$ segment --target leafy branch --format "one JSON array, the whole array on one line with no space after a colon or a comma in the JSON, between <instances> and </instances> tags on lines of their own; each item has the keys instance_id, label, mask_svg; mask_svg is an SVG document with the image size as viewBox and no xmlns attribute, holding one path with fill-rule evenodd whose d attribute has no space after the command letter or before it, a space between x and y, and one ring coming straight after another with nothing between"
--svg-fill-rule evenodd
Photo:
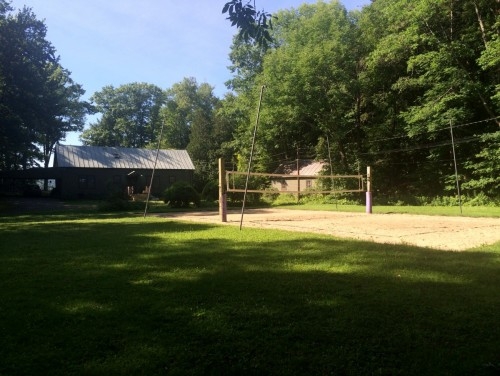
<instances>
[{"instance_id":1,"label":"leafy branch","mask_svg":"<svg viewBox=\"0 0 500 376\"><path fill-rule=\"evenodd\" d=\"M231 26L236 26L239 31L239 36L246 42L254 41L259 45L266 48L272 40L272 38L269 31L272 30L272 18L276 18L269 13L264 11L256 11L255 2L253 3L249 0L245 3L241 0L231 0L225 4L222 10L223 14L227 13L228 15L227 19L231 22Z\"/></svg>"}]
</instances>

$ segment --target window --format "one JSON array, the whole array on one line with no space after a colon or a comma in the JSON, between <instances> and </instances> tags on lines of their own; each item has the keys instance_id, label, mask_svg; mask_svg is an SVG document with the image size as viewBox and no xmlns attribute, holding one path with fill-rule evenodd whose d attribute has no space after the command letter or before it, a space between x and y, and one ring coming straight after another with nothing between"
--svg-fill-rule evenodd
<instances>
[{"instance_id":1,"label":"window","mask_svg":"<svg viewBox=\"0 0 500 376\"><path fill-rule=\"evenodd\" d=\"M312 188L312 181L310 180L306 180L306 188L308 189Z\"/></svg>"}]
</instances>

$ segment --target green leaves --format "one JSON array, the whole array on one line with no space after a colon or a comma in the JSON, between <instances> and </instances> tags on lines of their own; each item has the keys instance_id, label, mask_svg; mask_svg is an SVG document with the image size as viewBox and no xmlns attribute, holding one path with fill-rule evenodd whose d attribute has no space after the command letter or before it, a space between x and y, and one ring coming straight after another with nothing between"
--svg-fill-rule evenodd
<instances>
[{"instance_id":1,"label":"green leaves","mask_svg":"<svg viewBox=\"0 0 500 376\"><path fill-rule=\"evenodd\" d=\"M244 4L242 0L231 0L225 4L222 10L222 13L228 13L227 19L231 22L231 26L236 26L239 31L239 37L243 39L246 42L254 41L255 43L264 48L267 48L272 39L269 31L273 28L272 23L272 15L264 11L257 11L248 1Z\"/></svg>"},{"instance_id":2,"label":"green leaves","mask_svg":"<svg viewBox=\"0 0 500 376\"><path fill-rule=\"evenodd\" d=\"M498 163L500 160L500 131L484 134L480 136L481 148L478 154L476 155L477 159L466 162L465 167L471 173L472 177L464 183L464 188L481 190L491 196L497 195L500 190L500 164Z\"/></svg>"},{"instance_id":3,"label":"green leaves","mask_svg":"<svg viewBox=\"0 0 500 376\"><path fill-rule=\"evenodd\" d=\"M111 86L104 87L100 92L96 92L91 98L97 111L102 114L101 118L82 133L81 139L85 145L104 146L145 147L156 143L161 125L159 114L161 108L165 101L166 96L163 90L155 85L144 83L131 83L115 88Z\"/></svg>"},{"instance_id":4,"label":"green leaves","mask_svg":"<svg viewBox=\"0 0 500 376\"><path fill-rule=\"evenodd\" d=\"M258 82L266 84L267 88L264 102L261 133L264 140L262 147L270 153L278 153L287 158L296 157L298 147L304 150L313 150L319 138L328 135L333 141L334 153L337 158L345 140L343 136L356 124L356 110L358 81L357 72L358 55L354 52L358 50L352 21L343 7L335 2L328 4L303 5L298 10L279 12L277 24L280 45L265 55L262 72L258 77ZM273 169L278 166L268 166Z\"/></svg>"},{"instance_id":5,"label":"green leaves","mask_svg":"<svg viewBox=\"0 0 500 376\"><path fill-rule=\"evenodd\" d=\"M0 119L1 126L0 169L18 169L37 165L41 159L47 167L54 144L64 138L67 132L82 130L85 115L91 111L89 104L79 99L84 93L83 88L72 80L69 72L61 66L54 47L46 38L46 27L43 21L38 20L33 12L26 7L14 14L9 13L14 11L5 1L0 1L0 84L0 108L2 112Z\"/></svg>"},{"instance_id":6,"label":"green leaves","mask_svg":"<svg viewBox=\"0 0 500 376\"><path fill-rule=\"evenodd\" d=\"M500 106L500 82L498 73L500 49L498 7L487 0L468 2L441 0L377 0L359 12L348 13L338 2L306 4L296 9L280 12L271 32L274 44L258 54L252 43L236 40L231 51L233 77L231 84L239 94L238 102L247 107L247 120L240 125L235 142L244 152L256 100L256 88L266 85L258 138L258 167L271 172L280 161L306 155L325 159L331 155L335 171L356 171L358 163L376 166L378 173L376 185L384 192L412 192L429 195L442 194L451 171L449 124L456 126L457 152L461 161L459 169L464 170L466 161L477 167L484 157L479 137L497 129ZM490 178L484 169L478 167L474 180ZM495 156L495 144L489 141L486 147ZM488 188L489 194L498 194L500 190ZM330 147L325 149L323 140L328 137Z\"/></svg>"}]
</instances>

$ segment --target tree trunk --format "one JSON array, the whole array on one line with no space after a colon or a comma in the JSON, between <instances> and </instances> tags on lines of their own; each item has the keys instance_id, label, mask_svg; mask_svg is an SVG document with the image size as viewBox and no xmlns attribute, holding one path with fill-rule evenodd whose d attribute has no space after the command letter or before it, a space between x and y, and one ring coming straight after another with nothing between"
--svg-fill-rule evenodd
<instances>
[{"instance_id":1,"label":"tree trunk","mask_svg":"<svg viewBox=\"0 0 500 376\"><path fill-rule=\"evenodd\" d=\"M483 42L486 48L487 44L487 41L485 29L479 9L475 0L474 2L474 6L478 21L481 32Z\"/></svg>"}]
</instances>

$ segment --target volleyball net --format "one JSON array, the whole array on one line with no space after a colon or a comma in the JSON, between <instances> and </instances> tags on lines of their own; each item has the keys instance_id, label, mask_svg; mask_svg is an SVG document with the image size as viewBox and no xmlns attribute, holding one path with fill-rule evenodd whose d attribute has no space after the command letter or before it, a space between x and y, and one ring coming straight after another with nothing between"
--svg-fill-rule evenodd
<instances>
[{"instance_id":1,"label":"volleyball net","mask_svg":"<svg viewBox=\"0 0 500 376\"><path fill-rule=\"evenodd\" d=\"M279 174L260 173L252 172L248 173L239 171L225 171L226 192L270 193L295 194L333 194L348 193L365 192L365 175L301 175ZM246 184L248 178L248 185Z\"/></svg>"}]
</instances>

